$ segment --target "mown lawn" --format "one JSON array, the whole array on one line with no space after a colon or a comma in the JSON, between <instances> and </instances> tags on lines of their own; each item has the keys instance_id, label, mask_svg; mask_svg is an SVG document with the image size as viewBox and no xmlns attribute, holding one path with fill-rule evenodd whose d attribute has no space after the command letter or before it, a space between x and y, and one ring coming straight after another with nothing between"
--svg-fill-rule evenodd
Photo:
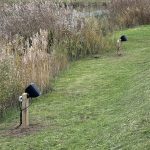
<instances>
[{"instance_id":1,"label":"mown lawn","mask_svg":"<svg viewBox=\"0 0 150 150\"><path fill-rule=\"evenodd\" d=\"M150 150L150 26L145 26L123 31L117 34L121 34L125 33L129 39L128 43L124 43L124 54L122 57L118 57L114 54L96 59L92 58L88 58L72 63L69 69L60 75L55 81L54 86L55 91L39 98L40 99L34 100L30 108L30 122L32 129L30 133L18 133L15 131L14 133L10 133L9 129L13 129L19 120L17 113L13 111L13 115L12 115L0 124L0 149L3 150L104 150L121 150L119 149L127 150Z\"/></svg>"}]
</instances>

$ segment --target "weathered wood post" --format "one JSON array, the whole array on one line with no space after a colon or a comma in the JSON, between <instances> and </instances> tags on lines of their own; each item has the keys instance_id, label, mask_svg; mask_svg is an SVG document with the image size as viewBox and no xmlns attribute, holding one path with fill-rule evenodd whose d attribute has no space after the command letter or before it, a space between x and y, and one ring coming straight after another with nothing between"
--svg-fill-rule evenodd
<instances>
[{"instance_id":1,"label":"weathered wood post","mask_svg":"<svg viewBox=\"0 0 150 150\"><path fill-rule=\"evenodd\" d=\"M27 93L23 93L22 96L22 123L21 127L24 128L28 128L29 126L29 108L28 110L29 106L29 98L27 98Z\"/></svg>"},{"instance_id":2,"label":"weathered wood post","mask_svg":"<svg viewBox=\"0 0 150 150\"><path fill-rule=\"evenodd\" d=\"M117 55L120 56L122 55L122 51L121 53L122 49L122 42L128 41L127 37L124 35L122 35L117 41L117 46L116 44L117 48Z\"/></svg>"},{"instance_id":3,"label":"weathered wood post","mask_svg":"<svg viewBox=\"0 0 150 150\"><path fill-rule=\"evenodd\" d=\"M117 54L119 57L122 53L121 52L122 48L122 44L121 39L118 39L117 42L116 47L117 45Z\"/></svg>"}]
</instances>

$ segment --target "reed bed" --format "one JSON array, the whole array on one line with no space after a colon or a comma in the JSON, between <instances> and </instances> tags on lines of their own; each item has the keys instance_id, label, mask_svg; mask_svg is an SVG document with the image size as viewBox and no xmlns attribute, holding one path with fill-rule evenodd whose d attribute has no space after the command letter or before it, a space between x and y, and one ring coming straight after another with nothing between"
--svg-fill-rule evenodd
<instances>
[{"instance_id":1,"label":"reed bed","mask_svg":"<svg viewBox=\"0 0 150 150\"><path fill-rule=\"evenodd\" d=\"M111 49L111 45L106 36L109 31L108 23L106 18L102 21L93 17L89 18L84 16L80 16L78 12L71 6L67 6L63 3L55 3L51 1L34 0L30 2L25 3L25 2L10 4L3 3L0 8L0 47L1 45L0 54L0 115L3 116L5 112L8 108L16 106L18 100L18 96L23 92L26 86L32 82L36 83L42 92L43 93L47 92L52 90L52 82L57 75L63 70L68 67L70 60L75 60L88 55L99 54L103 53L104 49Z\"/></svg>"},{"instance_id":2,"label":"reed bed","mask_svg":"<svg viewBox=\"0 0 150 150\"><path fill-rule=\"evenodd\" d=\"M110 6L110 16L114 26L116 26L122 28L127 27L131 27L139 25L148 24L150 23L150 1L148 0L112 0Z\"/></svg>"},{"instance_id":3,"label":"reed bed","mask_svg":"<svg viewBox=\"0 0 150 150\"><path fill-rule=\"evenodd\" d=\"M50 91L52 88L51 82L54 78L59 72L61 70L67 67L68 63L67 57L63 54L58 53L53 51L51 54L47 53L47 46L48 42L47 38L48 32L41 30L40 29L40 33L37 34L32 37L32 45L30 48L30 44L26 45L26 49L24 49L24 45L25 44L21 45L22 43L23 37L19 36L16 36L11 43L7 43L5 49L3 46L3 50L0 61L0 73L1 71L0 78L0 96L1 112L5 110L10 107L15 106L17 101L17 96L18 98L19 94L23 93L26 86L32 82L35 82L39 87L42 92Z\"/></svg>"}]
</instances>

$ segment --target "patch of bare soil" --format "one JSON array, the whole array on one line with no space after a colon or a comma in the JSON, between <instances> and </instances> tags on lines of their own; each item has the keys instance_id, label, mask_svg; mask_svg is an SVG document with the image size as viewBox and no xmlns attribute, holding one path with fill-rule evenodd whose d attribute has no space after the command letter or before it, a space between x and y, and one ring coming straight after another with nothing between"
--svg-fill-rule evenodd
<instances>
[{"instance_id":1,"label":"patch of bare soil","mask_svg":"<svg viewBox=\"0 0 150 150\"><path fill-rule=\"evenodd\" d=\"M7 130L4 131L1 135L1 136L5 136L6 138L6 136L13 137L20 137L30 135L42 130L42 129L45 127L39 124L31 124L29 127L29 128L24 129L20 127L16 128L15 127L11 129Z\"/></svg>"}]
</instances>

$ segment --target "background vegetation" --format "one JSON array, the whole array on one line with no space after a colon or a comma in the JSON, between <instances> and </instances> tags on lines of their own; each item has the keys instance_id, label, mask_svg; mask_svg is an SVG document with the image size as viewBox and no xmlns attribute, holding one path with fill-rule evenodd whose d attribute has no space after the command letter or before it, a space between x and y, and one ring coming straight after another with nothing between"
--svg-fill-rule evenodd
<instances>
[{"instance_id":1,"label":"background vegetation","mask_svg":"<svg viewBox=\"0 0 150 150\"><path fill-rule=\"evenodd\" d=\"M76 2L85 2L83 3L89 2L93 3L96 2L94 3L99 2L108 2L111 0L90 0L92 1L88 0L63 0L61 1L69 3ZM0 0L3 2L16 2L23 1L21 2L25 1L23 2L30 1L34 1L32 0ZM51 0L54 2L59 2L56 0ZM41 0L36 0L39 1Z\"/></svg>"},{"instance_id":2,"label":"background vegetation","mask_svg":"<svg viewBox=\"0 0 150 150\"><path fill-rule=\"evenodd\" d=\"M120 27L120 28L131 27L140 25L145 24L149 24L150 22L150 16L149 18L150 12L150 1L148 0L115 0L113 1L111 1L110 9L112 22L114 22L115 27L116 25Z\"/></svg>"}]
</instances>

